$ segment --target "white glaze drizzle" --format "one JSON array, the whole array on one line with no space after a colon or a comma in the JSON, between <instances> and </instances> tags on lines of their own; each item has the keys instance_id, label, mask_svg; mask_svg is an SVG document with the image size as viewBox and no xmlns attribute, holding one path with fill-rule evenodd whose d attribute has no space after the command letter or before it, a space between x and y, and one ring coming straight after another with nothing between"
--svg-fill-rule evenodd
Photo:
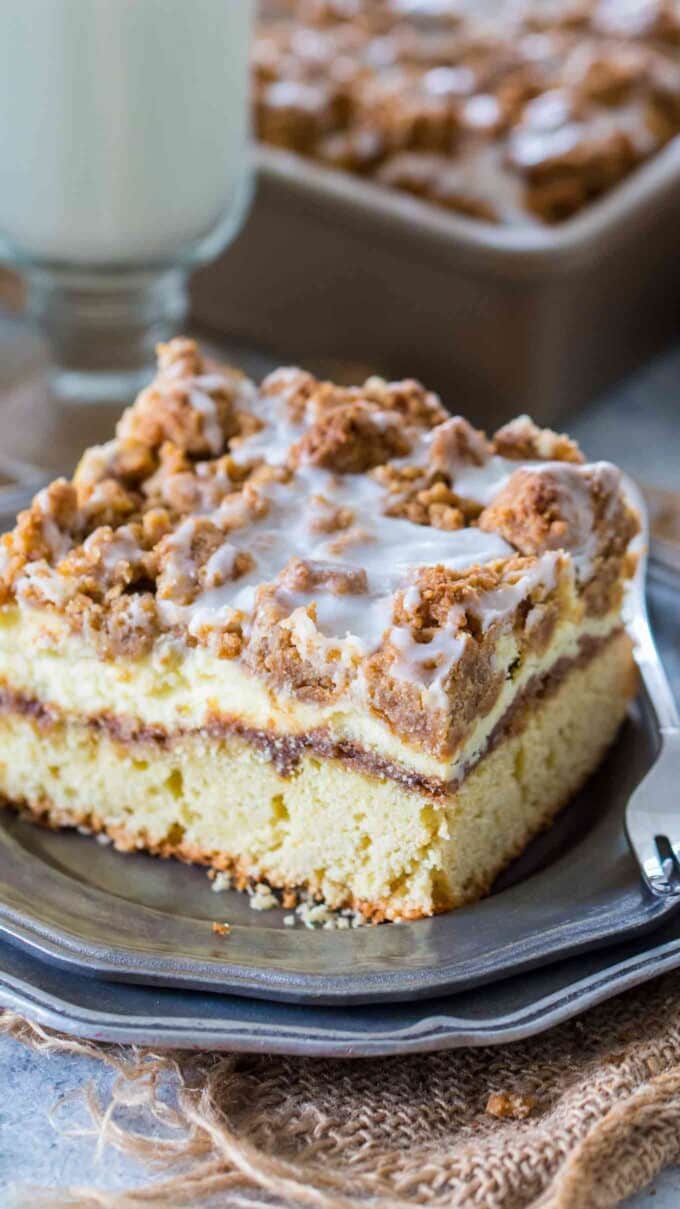
<instances>
[{"instance_id":1,"label":"white glaze drizzle","mask_svg":"<svg viewBox=\"0 0 680 1209\"><path fill-rule=\"evenodd\" d=\"M521 602L539 585L547 591L553 590L556 584L558 562L561 556L558 552L549 552L542 555L513 583L506 583L501 587L485 593L476 611L481 621L483 631L487 631L494 622L513 612Z\"/></svg>"},{"instance_id":2,"label":"white glaze drizzle","mask_svg":"<svg viewBox=\"0 0 680 1209\"><path fill-rule=\"evenodd\" d=\"M443 703L443 681L465 647L466 637L458 633L460 617L454 611L429 644L416 644L408 627L391 625L395 593L404 590L406 609L416 607L418 590L414 579L420 567L440 565L456 571L514 556L515 550L498 535L470 527L450 532L384 515L384 489L367 475L339 475L303 465L289 483L268 482L256 488L269 507L265 516L256 520L243 499L228 499L209 517L219 526L230 527L223 546L212 556L205 577L205 588L190 606L180 606L170 600L158 602L166 624L186 624L190 632L221 627L239 616L248 634L258 586L274 582L292 558L302 559L317 571L364 571L368 590L341 592L327 583L302 591L280 584L275 596L287 615L287 625L301 654L330 652L342 667L377 649L387 634L399 651L394 674L418 683L431 704ZM562 463L522 462L486 453L482 442L473 443L478 465L452 452L448 469L456 493L486 507L520 468L540 472L546 468L564 484L576 510L577 528L585 537L573 559L582 575L587 572L592 540L592 509L587 513L589 495L581 467ZM262 429L236 446L235 458L246 462L258 457L280 467L310 421L290 421L285 371L279 371L279 392L251 399L250 408L263 422ZM542 584L547 592L554 587L558 554L550 553L539 558L514 582L481 596L478 610L483 630L514 611L521 600ZM412 452L394 463L426 466L436 431L410 432ZM330 534L318 532L314 523L324 508L351 509L351 526ZM237 552L246 551L253 560L253 567L239 579L230 578ZM289 370L290 390L299 382L298 371ZM215 579L210 568L219 564L222 573ZM377 417L394 423L392 412ZM182 526L176 536L182 544Z\"/></svg>"},{"instance_id":3,"label":"white glaze drizzle","mask_svg":"<svg viewBox=\"0 0 680 1209\"><path fill-rule=\"evenodd\" d=\"M73 544L69 534L63 531L52 517L49 495L49 488L44 488L36 495L35 500L41 514L41 526L44 539L50 550L52 561L56 563L66 556Z\"/></svg>"},{"instance_id":4,"label":"white glaze drizzle","mask_svg":"<svg viewBox=\"0 0 680 1209\"><path fill-rule=\"evenodd\" d=\"M440 709L446 707L445 681L452 668L462 656L469 636L460 631L465 619L465 611L459 606L454 606L443 625L437 631L429 643L416 643L409 627L405 626L394 627L390 634L390 641L399 653L397 660L391 665L390 674L396 679L416 684L420 689L424 704L431 708Z\"/></svg>"},{"instance_id":5,"label":"white glaze drizzle","mask_svg":"<svg viewBox=\"0 0 680 1209\"><path fill-rule=\"evenodd\" d=\"M128 526L122 526L114 532L113 540L101 544L97 530L87 538L83 544L83 549L89 552L93 548L98 551L101 564L108 571L113 571L120 562L127 562L133 565L137 564L140 560L142 552L137 538L132 535Z\"/></svg>"},{"instance_id":6,"label":"white glaze drizzle","mask_svg":"<svg viewBox=\"0 0 680 1209\"><path fill-rule=\"evenodd\" d=\"M190 392L189 398L191 406L203 416L203 434L212 453L218 456L222 451L224 440L223 433L219 420L217 408L215 401L210 394L195 385Z\"/></svg>"},{"instance_id":7,"label":"white glaze drizzle","mask_svg":"<svg viewBox=\"0 0 680 1209\"><path fill-rule=\"evenodd\" d=\"M273 581L293 557L299 557L319 568L366 571L368 591L356 594L335 592L319 586L308 592L294 591L284 585L277 590L277 600L289 613L288 625L301 652L333 648L342 667L375 650L391 626L395 591L405 588L407 608L415 605L417 589L412 578L421 566L441 565L456 570L513 556L514 551L501 537L471 527L449 532L382 515L383 488L364 476L337 477L326 471L304 467L289 484L269 483L260 489L269 502L268 515L242 529L232 530L213 559L226 555L233 562L236 550L246 550L255 561L253 569L241 578L203 591L190 606L179 606L170 601L158 601L161 614L170 625L182 621L192 633L226 624L236 615L251 616L258 585ZM432 702L441 694L445 676L465 645L445 627L431 646L413 644L414 658L406 658L404 626L400 669L422 684ZM314 509L308 501L321 495L335 506L352 508L352 528L328 535L313 532ZM520 580L507 597L508 613L521 597L523 583L527 592L545 575L547 583L553 574L553 560L537 560L532 576ZM492 605L496 614L501 615L500 599ZM308 606L314 606L314 622L307 613ZM428 670L432 659L436 657L436 669ZM182 545L183 526L176 535ZM219 510L212 516L219 524Z\"/></svg>"}]
</instances>

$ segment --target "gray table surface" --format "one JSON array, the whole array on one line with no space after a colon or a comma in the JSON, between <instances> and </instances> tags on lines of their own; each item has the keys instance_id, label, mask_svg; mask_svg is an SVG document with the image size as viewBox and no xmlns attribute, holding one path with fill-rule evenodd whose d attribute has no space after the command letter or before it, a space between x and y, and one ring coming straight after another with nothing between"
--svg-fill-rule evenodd
<instances>
[{"instance_id":1,"label":"gray table surface","mask_svg":"<svg viewBox=\"0 0 680 1209\"><path fill-rule=\"evenodd\" d=\"M0 1037L0 1208L29 1209L33 1199L25 1185L62 1190L73 1185L116 1189L138 1185L152 1176L137 1163L110 1150L98 1158L91 1136L81 1135L87 1117L77 1100L65 1101L52 1117L54 1104L91 1081L104 1101L112 1077L96 1060L64 1055L41 1056L8 1037ZM611 459L649 484L680 489L680 348L665 355L583 413L572 418L567 426L581 441L591 458ZM5 383L34 362L35 348L18 340L17 326L0 323L0 353ZM664 1171L652 1186L628 1202L628 1209L654 1205L658 1209L675 1209L680 1203L680 1167ZM258 357L247 356L248 368L257 369ZM2 399L0 395L0 433L3 429ZM13 363L4 354L11 349L16 354Z\"/></svg>"}]
</instances>

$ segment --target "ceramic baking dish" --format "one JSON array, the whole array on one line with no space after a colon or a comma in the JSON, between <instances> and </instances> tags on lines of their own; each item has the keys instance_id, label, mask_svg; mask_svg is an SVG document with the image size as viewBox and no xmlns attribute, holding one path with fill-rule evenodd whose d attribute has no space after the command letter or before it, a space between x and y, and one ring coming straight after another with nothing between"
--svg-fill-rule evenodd
<instances>
[{"instance_id":1,"label":"ceramic baking dish","mask_svg":"<svg viewBox=\"0 0 680 1209\"><path fill-rule=\"evenodd\" d=\"M416 375L442 393L450 409L474 415L485 425L523 409L546 423L587 400L680 332L680 137L603 198L560 226L496 227L440 210L425 202L307 161L293 153L258 147L259 186L252 214L240 238L217 262L197 274L192 294L196 320L242 341L267 346L281 360L310 364L338 358L391 376Z\"/></svg>"}]
</instances>

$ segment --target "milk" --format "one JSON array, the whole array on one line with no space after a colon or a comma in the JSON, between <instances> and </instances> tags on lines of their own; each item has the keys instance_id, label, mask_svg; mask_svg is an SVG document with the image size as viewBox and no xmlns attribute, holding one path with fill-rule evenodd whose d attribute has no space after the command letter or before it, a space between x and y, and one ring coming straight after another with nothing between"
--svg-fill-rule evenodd
<instances>
[{"instance_id":1,"label":"milk","mask_svg":"<svg viewBox=\"0 0 680 1209\"><path fill-rule=\"evenodd\" d=\"M248 62L253 0L0 0L0 256L80 266L120 266L177 261L188 246L213 234L219 247L219 230L228 222L237 223L248 195Z\"/></svg>"}]
</instances>

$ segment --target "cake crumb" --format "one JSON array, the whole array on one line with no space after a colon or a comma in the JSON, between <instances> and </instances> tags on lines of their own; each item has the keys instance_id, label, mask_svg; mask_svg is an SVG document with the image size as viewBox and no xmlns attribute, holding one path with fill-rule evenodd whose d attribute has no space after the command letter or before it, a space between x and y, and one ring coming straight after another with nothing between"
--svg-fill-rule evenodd
<instances>
[{"instance_id":1,"label":"cake crumb","mask_svg":"<svg viewBox=\"0 0 680 1209\"><path fill-rule=\"evenodd\" d=\"M228 873L221 871L217 871L211 870L208 876L213 875L211 879L212 884L210 889L214 892L222 892L231 889L232 885L232 877Z\"/></svg>"},{"instance_id":2,"label":"cake crumb","mask_svg":"<svg viewBox=\"0 0 680 1209\"><path fill-rule=\"evenodd\" d=\"M212 921L211 929L214 934L221 936L228 936L231 930L231 926L226 922Z\"/></svg>"},{"instance_id":3,"label":"cake crumb","mask_svg":"<svg viewBox=\"0 0 680 1209\"><path fill-rule=\"evenodd\" d=\"M328 925L333 926L331 921L338 918L325 903L316 903L307 901L300 904L296 910L296 913L306 928L312 929L318 925L325 927Z\"/></svg>"},{"instance_id":4,"label":"cake crumb","mask_svg":"<svg viewBox=\"0 0 680 1209\"><path fill-rule=\"evenodd\" d=\"M369 922L363 914L350 908L346 908L341 911L341 915L349 920L350 927L355 928L366 926Z\"/></svg>"},{"instance_id":5,"label":"cake crumb","mask_svg":"<svg viewBox=\"0 0 680 1209\"><path fill-rule=\"evenodd\" d=\"M499 1118L508 1118L516 1120L521 1120L527 1118L535 1107L536 1102L534 1097L518 1094L501 1093L491 1093L488 1098L485 1110L486 1114Z\"/></svg>"},{"instance_id":6,"label":"cake crumb","mask_svg":"<svg viewBox=\"0 0 680 1209\"><path fill-rule=\"evenodd\" d=\"M289 914L283 917L283 922L284 926L289 927L294 927L296 922L295 914Z\"/></svg>"},{"instance_id":7,"label":"cake crumb","mask_svg":"<svg viewBox=\"0 0 680 1209\"><path fill-rule=\"evenodd\" d=\"M361 914L348 908L337 910L330 908L327 904L307 900L300 903L296 910L296 914L306 928L313 929L320 927L326 930L344 930L361 926L366 922Z\"/></svg>"},{"instance_id":8,"label":"cake crumb","mask_svg":"<svg viewBox=\"0 0 680 1209\"><path fill-rule=\"evenodd\" d=\"M264 883L257 883L254 890L250 896L250 906L253 910L262 911L268 910L280 906L279 902L268 886Z\"/></svg>"},{"instance_id":9,"label":"cake crumb","mask_svg":"<svg viewBox=\"0 0 680 1209\"><path fill-rule=\"evenodd\" d=\"M96 842L102 846L106 846L112 844L112 840L110 836L104 832L101 832L96 835Z\"/></svg>"}]
</instances>

